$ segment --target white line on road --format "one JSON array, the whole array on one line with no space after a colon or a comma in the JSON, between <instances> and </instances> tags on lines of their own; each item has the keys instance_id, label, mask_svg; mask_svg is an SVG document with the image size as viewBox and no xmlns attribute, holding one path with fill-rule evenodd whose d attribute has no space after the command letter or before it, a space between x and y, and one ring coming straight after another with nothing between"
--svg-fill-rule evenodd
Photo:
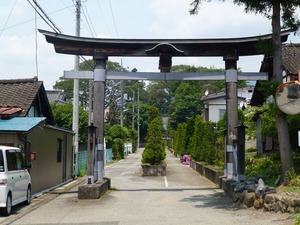
<instances>
[{"instance_id":1,"label":"white line on road","mask_svg":"<svg viewBox=\"0 0 300 225\"><path fill-rule=\"evenodd\" d=\"M165 187L168 187L168 183L167 178L165 175L164 178Z\"/></svg>"}]
</instances>

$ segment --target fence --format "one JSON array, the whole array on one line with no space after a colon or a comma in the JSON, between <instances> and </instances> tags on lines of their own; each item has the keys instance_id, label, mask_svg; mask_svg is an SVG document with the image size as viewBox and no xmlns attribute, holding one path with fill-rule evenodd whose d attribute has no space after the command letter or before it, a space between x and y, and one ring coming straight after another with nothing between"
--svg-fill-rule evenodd
<instances>
[{"instance_id":1,"label":"fence","mask_svg":"<svg viewBox=\"0 0 300 225\"><path fill-rule=\"evenodd\" d=\"M78 154L78 163L77 161L78 167L78 171L87 170L87 166L88 156L87 151L79 151ZM111 161L112 161L112 149L105 149L105 164Z\"/></svg>"}]
</instances>

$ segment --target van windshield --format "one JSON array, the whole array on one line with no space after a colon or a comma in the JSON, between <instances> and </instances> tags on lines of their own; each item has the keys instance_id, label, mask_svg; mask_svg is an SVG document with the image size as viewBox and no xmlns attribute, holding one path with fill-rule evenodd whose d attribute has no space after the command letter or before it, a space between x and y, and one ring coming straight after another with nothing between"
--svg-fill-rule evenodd
<instances>
[{"instance_id":1,"label":"van windshield","mask_svg":"<svg viewBox=\"0 0 300 225\"><path fill-rule=\"evenodd\" d=\"M4 166L3 153L4 152L0 151L0 172L4 172Z\"/></svg>"}]
</instances>

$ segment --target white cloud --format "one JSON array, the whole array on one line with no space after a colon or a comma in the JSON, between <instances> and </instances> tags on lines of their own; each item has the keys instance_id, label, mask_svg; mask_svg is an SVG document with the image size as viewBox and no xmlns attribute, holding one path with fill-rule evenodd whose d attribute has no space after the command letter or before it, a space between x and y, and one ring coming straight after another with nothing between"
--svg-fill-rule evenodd
<instances>
[{"instance_id":1,"label":"white cloud","mask_svg":"<svg viewBox=\"0 0 300 225\"><path fill-rule=\"evenodd\" d=\"M253 36L272 32L270 21L260 15L247 14L243 11L243 7L238 7L232 3L215 1L203 2L198 14L193 16L189 15L190 4L193 0L142 0L120 1L115 0L111 2L114 18L108 1L89 1L85 1L85 15L82 14L81 36L92 37L89 27L86 21L86 17L90 18L91 26L95 29L95 37L110 38L171 38L223 38ZM27 1L18 1L8 21L6 28L0 37L0 79L25 78L31 78L36 74L35 63L35 34L34 11ZM56 54L52 44L47 43L44 36L39 33L38 38L38 58L39 78L44 81L46 88L51 89L53 85L63 73L64 70L71 70L74 66L74 56L70 55ZM39 3L64 34L75 35L75 7L66 8L74 3L70 0L58 1L54 4L48 0L39 0ZM123 64L130 69L136 68L140 71L157 72L158 58L123 58L123 59ZM198 66L224 68L223 58L173 58L173 64L188 64ZM257 57L241 57L238 62L238 67L242 67L243 71L259 71L261 56ZM2 1L0 11L0 31L3 27L13 5L13 1ZM42 20L38 19L38 28L52 30ZM288 38L294 42L299 42L299 36L293 37ZM110 60L121 62L120 58L110 58Z\"/></svg>"}]
</instances>

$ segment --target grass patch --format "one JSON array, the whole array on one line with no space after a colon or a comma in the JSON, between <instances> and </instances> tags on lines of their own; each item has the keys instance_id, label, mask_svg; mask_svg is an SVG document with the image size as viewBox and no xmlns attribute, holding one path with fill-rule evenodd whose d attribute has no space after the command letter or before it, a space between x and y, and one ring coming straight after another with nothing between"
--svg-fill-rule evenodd
<instances>
[{"instance_id":1,"label":"grass patch","mask_svg":"<svg viewBox=\"0 0 300 225\"><path fill-rule=\"evenodd\" d=\"M277 186L277 191L280 192L285 192L295 194L299 194L300 196L300 189L299 187L289 186L279 186L278 188Z\"/></svg>"}]
</instances>

